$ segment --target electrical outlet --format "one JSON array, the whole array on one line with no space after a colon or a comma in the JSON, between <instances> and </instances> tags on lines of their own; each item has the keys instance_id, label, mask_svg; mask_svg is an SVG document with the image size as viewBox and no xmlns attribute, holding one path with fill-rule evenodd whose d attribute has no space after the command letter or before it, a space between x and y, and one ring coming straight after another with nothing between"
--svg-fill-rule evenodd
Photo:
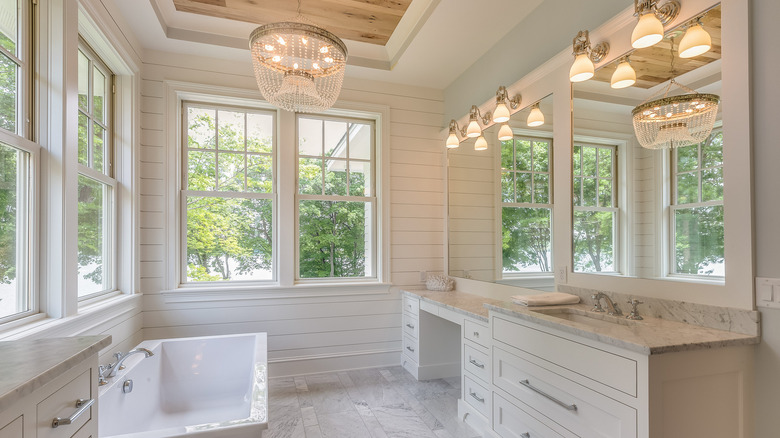
<instances>
[{"instance_id":1,"label":"electrical outlet","mask_svg":"<svg viewBox=\"0 0 780 438\"><path fill-rule=\"evenodd\" d=\"M565 284L567 281L567 266L562 266L557 269L557 274L556 279L557 283L561 284Z\"/></svg>"},{"instance_id":2,"label":"electrical outlet","mask_svg":"<svg viewBox=\"0 0 780 438\"><path fill-rule=\"evenodd\" d=\"M425 282L427 278L427 271L420 271L420 282Z\"/></svg>"}]
</instances>

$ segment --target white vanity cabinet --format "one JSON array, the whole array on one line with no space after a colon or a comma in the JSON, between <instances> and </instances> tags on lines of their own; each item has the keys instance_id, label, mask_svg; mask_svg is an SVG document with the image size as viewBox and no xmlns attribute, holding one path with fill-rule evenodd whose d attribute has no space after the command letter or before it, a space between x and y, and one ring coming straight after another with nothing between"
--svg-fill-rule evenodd
<instances>
[{"instance_id":1,"label":"white vanity cabinet","mask_svg":"<svg viewBox=\"0 0 780 438\"><path fill-rule=\"evenodd\" d=\"M493 430L503 437L560 437L658 438L689 437L749 438L751 429L748 401L752 396L752 346L734 346L710 349L697 349L649 355L642 354L507 315L491 313L492 339Z\"/></svg>"},{"instance_id":2,"label":"white vanity cabinet","mask_svg":"<svg viewBox=\"0 0 780 438\"><path fill-rule=\"evenodd\" d=\"M15 341L0 343L0 352L13 354L16 358L3 355L0 359L4 372L13 378L3 380L0 395L0 438L78 438L97 437L98 355L99 349L110 344L110 336L66 338L31 341Z\"/></svg>"},{"instance_id":3,"label":"white vanity cabinet","mask_svg":"<svg viewBox=\"0 0 780 438\"><path fill-rule=\"evenodd\" d=\"M402 301L402 350L401 363L403 367L419 380L450 377L459 375L460 369L460 328L458 324L462 324L462 316L445 308L441 308L414 296L404 295Z\"/></svg>"}]
</instances>

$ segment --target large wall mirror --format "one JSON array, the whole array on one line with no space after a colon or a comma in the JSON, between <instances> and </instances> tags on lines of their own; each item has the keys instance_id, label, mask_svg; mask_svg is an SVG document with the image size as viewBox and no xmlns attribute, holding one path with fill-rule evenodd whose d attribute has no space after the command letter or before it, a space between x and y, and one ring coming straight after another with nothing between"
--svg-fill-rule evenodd
<instances>
[{"instance_id":1,"label":"large wall mirror","mask_svg":"<svg viewBox=\"0 0 780 438\"><path fill-rule=\"evenodd\" d=\"M545 289L552 289L552 214L554 194L552 190L553 138L553 115L552 94L534 102L524 102L525 107L513 114L507 126L494 125L482 132L488 149L476 150L474 139L463 142L459 147L448 151L448 272L451 276Z\"/></svg>"},{"instance_id":2,"label":"large wall mirror","mask_svg":"<svg viewBox=\"0 0 780 438\"><path fill-rule=\"evenodd\" d=\"M667 31L667 37L652 47L635 50L629 53L628 62L636 73L636 83L629 87L616 89L611 84L618 65L627 59L622 57L600 68L592 80L572 84L573 110L572 174L573 190L572 272L612 274L632 277L721 282L725 279L723 192L723 134L722 111L717 112L714 128L700 143L665 149L650 149L642 147L635 134L631 116L634 108L648 101L691 92L722 95L721 54L721 8L717 6L700 15L700 23L712 39L712 49L698 56L683 59L678 52L684 32L674 29ZM662 130L670 131L669 136L685 137L695 121L659 122ZM669 84L672 79L688 89ZM730 102L721 99L721 109ZM658 114L658 119L665 119L669 114Z\"/></svg>"}]
</instances>

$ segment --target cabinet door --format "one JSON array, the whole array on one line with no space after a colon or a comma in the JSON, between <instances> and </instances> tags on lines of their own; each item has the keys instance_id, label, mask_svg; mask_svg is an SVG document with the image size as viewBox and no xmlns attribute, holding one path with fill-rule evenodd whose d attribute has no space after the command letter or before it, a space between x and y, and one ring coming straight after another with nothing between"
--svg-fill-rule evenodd
<instances>
[{"instance_id":1,"label":"cabinet door","mask_svg":"<svg viewBox=\"0 0 780 438\"><path fill-rule=\"evenodd\" d=\"M0 430L0 438L23 438L23 416L19 416L1 429Z\"/></svg>"}]
</instances>

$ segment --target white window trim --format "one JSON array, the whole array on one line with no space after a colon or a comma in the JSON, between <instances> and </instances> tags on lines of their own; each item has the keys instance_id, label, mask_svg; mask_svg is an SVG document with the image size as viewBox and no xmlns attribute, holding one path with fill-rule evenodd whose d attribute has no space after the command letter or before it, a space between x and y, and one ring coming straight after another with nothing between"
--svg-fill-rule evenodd
<instances>
[{"instance_id":1,"label":"white window trim","mask_svg":"<svg viewBox=\"0 0 780 438\"><path fill-rule=\"evenodd\" d=\"M361 118L366 119L367 113L373 113L378 144L376 172L377 208L377 278L370 281L363 280L354 282L342 279L332 282L319 281L315 283L295 281L295 248L291 245L281 245L275 249L276 256L282 261L278 263L278 281L274 284L263 285L256 282L244 285L220 284L199 285L183 284L179 281L181 253L179 231L168 233L166 244L166 262L163 273L165 290L161 291L167 302L187 302L232 300L273 296L281 292L286 296L297 296L296 292L313 296L337 296L350 295L356 290L364 290L373 293L385 294L389 292L390 262L389 169L389 131L390 111L389 106L339 101L324 114L349 117L361 111ZM163 85L167 103L166 112L173 116L168 118L166 143L172 146L167 148L167 210L175 213L166 215L166 227L171 230L179 230L181 218L178 207L181 203L179 183L171 183L181 180L182 150L181 107L183 101L198 101L233 106L240 105L261 109L276 109L264 101L259 91L178 81L164 81ZM296 147L294 136L277 136L276 172L278 216L273 219L292 221L294 217L292 213L295 201L295 166L285 166L280 163L294 163ZM277 120L277 132L295 132L295 113L279 110ZM295 241L295 227L279 227L276 241Z\"/></svg>"}]
</instances>

